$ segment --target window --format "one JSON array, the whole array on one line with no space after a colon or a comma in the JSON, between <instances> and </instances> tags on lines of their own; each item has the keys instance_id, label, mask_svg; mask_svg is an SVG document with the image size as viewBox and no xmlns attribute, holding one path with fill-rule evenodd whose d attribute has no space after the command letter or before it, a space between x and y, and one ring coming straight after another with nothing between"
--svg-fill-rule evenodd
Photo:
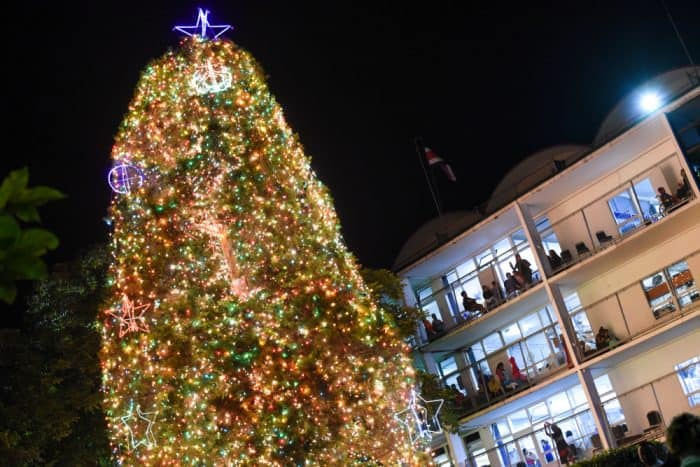
<instances>
[{"instance_id":1,"label":"window","mask_svg":"<svg viewBox=\"0 0 700 467\"><path fill-rule=\"evenodd\" d=\"M525 429L530 427L530 420L526 411L524 410L520 410L514 413L513 413L507 417L509 425L511 429L511 433L517 433Z\"/></svg>"},{"instance_id":2,"label":"window","mask_svg":"<svg viewBox=\"0 0 700 467\"><path fill-rule=\"evenodd\" d=\"M439 364L441 374L443 377L453 372L457 371L457 365L454 357L450 357L441 361Z\"/></svg>"},{"instance_id":3,"label":"window","mask_svg":"<svg viewBox=\"0 0 700 467\"><path fill-rule=\"evenodd\" d=\"M439 467L443 467L443 466L447 467L452 465L452 464L447 446L448 445L444 445L432 451L432 459L434 464Z\"/></svg>"},{"instance_id":4,"label":"window","mask_svg":"<svg viewBox=\"0 0 700 467\"><path fill-rule=\"evenodd\" d=\"M424 287L426 288L419 289L417 293L419 300L422 301L430 297L431 297L432 293L433 293L431 288L429 287Z\"/></svg>"},{"instance_id":5,"label":"window","mask_svg":"<svg viewBox=\"0 0 700 467\"><path fill-rule=\"evenodd\" d=\"M493 333L482 340L486 354L490 354L502 348L503 347L503 343L499 334L500 333Z\"/></svg>"},{"instance_id":6,"label":"window","mask_svg":"<svg viewBox=\"0 0 700 467\"><path fill-rule=\"evenodd\" d=\"M633 230L641 224L640 217L636 204L630 189L628 187L608 200L608 204L619 231L621 235Z\"/></svg>"},{"instance_id":7,"label":"window","mask_svg":"<svg viewBox=\"0 0 700 467\"><path fill-rule=\"evenodd\" d=\"M693 277L685 261L680 261L649 276L642 280L641 284L653 313L657 319L677 309L673 299L675 297L682 309L700 299L700 295Z\"/></svg>"},{"instance_id":8,"label":"window","mask_svg":"<svg viewBox=\"0 0 700 467\"><path fill-rule=\"evenodd\" d=\"M634 184L634 190L644 218L653 221L658 219L660 211L660 204L653 186L648 178L646 178Z\"/></svg>"},{"instance_id":9,"label":"window","mask_svg":"<svg viewBox=\"0 0 700 467\"><path fill-rule=\"evenodd\" d=\"M606 374L594 379L594 383L604 409L609 425L621 423L625 421L625 419L623 411L608 375Z\"/></svg>"},{"instance_id":10,"label":"window","mask_svg":"<svg viewBox=\"0 0 700 467\"><path fill-rule=\"evenodd\" d=\"M512 325L505 327L501 332L504 341L506 345L515 342L521 338L520 331L516 324L512 324Z\"/></svg>"},{"instance_id":11,"label":"window","mask_svg":"<svg viewBox=\"0 0 700 467\"><path fill-rule=\"evenodd\" d=\"M689 406L694 407L700 404L700 356L696 356L675 366L674 368L677 374L684 393L688 399Z\"/></svg>"},{"instance_id":12,"label":"window","mask_svg":"<svg viewBox=\"0 0 700 467\"><path fill-rule=\"evenodd\" d=\"M519 321L519 325L523 335L527 336L541 329L542 325L538 316L538 314L534 313L523 318Z\"/></svg>"}]
</instances>

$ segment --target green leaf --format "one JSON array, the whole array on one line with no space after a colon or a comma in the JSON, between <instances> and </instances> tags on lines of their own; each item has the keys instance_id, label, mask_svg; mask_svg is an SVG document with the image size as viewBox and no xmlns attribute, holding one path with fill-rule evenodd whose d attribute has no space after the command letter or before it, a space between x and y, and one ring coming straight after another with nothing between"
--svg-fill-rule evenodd
<instances>
[{"instance_id":1,"label":"green leaf","mask_svg":"<svg viewBox=\"0 0 700 467\"><path fill-rule=\"evenodd\" d=\"M33 256L39 256L45 254L49 250L53 250L58 246L59 242L58 238L52 233L44 229L34 228L23 231L16 245L16 248L21 251Z\"/></svg>"},{"instance_id":2,"label":"green leaf","mask_svg":"<svg viewBox=\"0 0 700 467\"><path fill-rule=\"evenodd\" d=\"M25 167L21 169L13 171L5 178L0 186L0 209L3 209L7 204L9 202L13 200L23 192L27 185L29 175L28 168Z\"/></svg>"},{"instance_id":3,"label":"green leaf","mask_svg":"<svg viewBox=\"0 0 700 467\"><path fill-rule=\"evenodd\" d=\"M25 222L40 222L40 219L38 211L35 207L28 205L23 205L19 206L12 206L12 212L21 220Z\"/></svg>"},{"instance_id":4,"label":"green leaf","mask_svg":"<svg viewBox=\"0 0 700 467\"><path fill-rule=\"evenodd\" d=\"M38 186L29 188L22 191L14 202L18 204L28 204L34 206L40 206L51 200L56 200L65 198L64 194L58 190L44 186Z\"/></svg>"},{"instance_id":5,"label":"green leaf","mask_svg":"<svg viewBox=\"0 0 700 467\"><path fill-rule=\"evenodd\" d=\"M14 302L16 295L17 291L15 286L13 282L6 282L2 281L4 282L0 282L0 299L6 303L10 304Z\"/></svg>"},{"instance_id":6,"label":"green leaf","mask_svg":"<svg viewBox=\"0 0 700 467\"><path fill-rule=\"evenodd\" d=\"M7 260L5 263L6 269L13 272L18 280L27 279L31 280L44 278L47 274L47 268L43 261L37 257L22 255L15 255Z\"/></svg>"},{"instance_id":7,"label":"green leaf","mask_svg":"<svg viewBox=\"0 0 700 467\"><path fill-rule=\"evenodd\" d=\"M7 249L13 246L22 233L19 225L11 215L0 215L0 248Z\"/></svg>"}]
</instances>

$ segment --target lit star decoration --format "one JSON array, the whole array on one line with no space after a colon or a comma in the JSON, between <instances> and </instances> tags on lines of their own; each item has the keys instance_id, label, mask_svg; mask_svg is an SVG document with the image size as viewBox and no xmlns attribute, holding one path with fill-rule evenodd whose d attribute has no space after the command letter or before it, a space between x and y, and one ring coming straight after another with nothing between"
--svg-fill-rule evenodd
<instances>
[{"instance_id":1,"label":"lit star decoration","mask_svg":"<svg viewBox=\"0 0 700 467\"><path fill-rule=\"evenodd\" d=\"M207 38L207 30L211 30L214 39L218 39L221 35L230 29L232 29L232 25L211 25L208 20L209 10L204 10L199 7L196 23L195 25L185 26L175 26L174 29L189 36L199 36L202 38Z\"/></svg>"},{"instance_id":2,"label":"lit star decoration","mask_svg":"<svg viewBox=\"0 0 700 467\"><path fill-rule=\"evenodd\" d=\"M157 445L155 437L152 430L154 424L156 420L157 412L142 412L139 405L136 406L136 416L134 416L134 403L132 399L130 403L127 415L120 417L122 423L126 430L131 449L136 449L140 446L144 446L150 448ZM142 436L137 437L134 432L135 424L146 422L147 424Z\"/></svg>"},{"instance_id":3,"label":"lit star decoration","mask_svg":"<svg viewBox=\"0 0 700 467\"><path fill-rule=\"evenodd\" d=\"M218 93L231 87L232 81L232 74L224 65L214 64L209 60L203 65L199 65L194 73L191 81L191 85L196 94Z\"/></svg>"},{"instance_id":4,"label":"lit star decoration","mask_svg":"<svg viewBox=\"0 0 700 467\"><path fill-rule=\"evenodd\" d=\"M121 305L118 310L108 310L107 313L117 319L120 325L119 336L121 338L128 333L142 331L149 332L149 327L144 316L144 314L150 306L150 304L146 304L135 306L134 305L133 301L129 300L128 295L122 295Z\"/></svg>"},{"instance_id":5,"label":"lit star decoration","mask_svg":"<svg viewBox=\"0 0 700 467\"><path fill-rule=\"evenodd\" d=\"M343 239L331 197L312 170L310 160L268 88L263 71L250 54L227 39L204 40L196 34L145 67L116 137L111 157L116 165L128 153L130 163L148 173L148 181L124 196L113 195L108 217L112 220L110 247L113 259L108 274L109 289L102 309L114 313L103 322L101 358L103 400L115 465L161 466L166 465L306 466L353 465L427 465L428 455L412 446L392 416L404 406L404 396L415 383L408 347L401 339L390 313L374 302ZM158 407L157 442L130 451L119 448L129 433L120 417L129 412L131 398L145 407ZM230 87L215 93L196 94L191 87L192 72L206 62L225 67L233 77ZM126 295L136 302L132 321L123 321L122 338L117 338L114 306ZM149 332L130 332L144 324L148 317ZM138 305L152 303L144 316Z\"/></svg>"},{"instance_id":6,"label":"lit star decoration","mask_svg":"<svg viewBox=\"0 0 700 467\"><path fill-rule=\"evenodd\" d=\"M407 408L395 414L395 418L400 424L404 426L412 444L420 440L429 443L432 439L433 434L440 434L442 430L438 416L441 409L444 403L444 399L437 399L428 401L424 399L412 389L409 402Z\"/></svg>"}]
</instances>

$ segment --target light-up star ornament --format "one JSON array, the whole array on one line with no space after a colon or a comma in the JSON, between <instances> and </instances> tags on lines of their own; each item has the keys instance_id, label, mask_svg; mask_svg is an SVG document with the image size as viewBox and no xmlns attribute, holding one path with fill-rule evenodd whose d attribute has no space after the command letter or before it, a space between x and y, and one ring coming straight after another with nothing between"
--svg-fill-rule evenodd
<instances>
[{"instance_id":1,"label":"light-up star ornament","mask_svg":"<svg viewBox=\"0 0 700 467\"><path fill-rule=\"evenodd\" d=\"M442 429L439 420L438 415L444 403L444 399L429 400L427 401L413 390L411 390L411 396L407 408L395 414L394 417L401 425L405 426L409 436L410 442L414 443L420 439L430 443L433 434L441 433ZM431 411L431 405L437 407Z\"/></svg>"},{"instance_id":2,"label":"light-up star ornament","mask_svg":"<svg viewBox=\"0 0 700 467\"><path fill-rule=\"evenodd\" d=\"M199 65L196 69L190 81L190 85L198 95L221 92L231 87L233 79L231 71L222 64L214 64L209 60L203 65Z\"/></svg>"},{"instance_id":3,"label":"light-up star ornament","mask_svg":"<svg viewBox=\"0 0 700 467\"><path fill-rule=\"evenodd\" d=\"M158 412L141 412L140 405L136 405L136 416L134 416L134 403L132 399L127 415L120 417L122 423L126 428L128 432L131 449L135 449L142 445L148 448L157 445L155 437L152 430ZM142 437L136 438L133 427L129 422L133 420L133 422L139 423L143 421L148 423Z\"/></svg>"},{"instance_id":4,"label":"light-up star ornament","mask_svg":"<svg viewBox=\"0 0 700 467\"><path fill-rule=\"evenodd\" d=\"M202 38L207 38L207 29L211 30L211 34L214 34L212 39L216 39L229 29L234 29L231 25L211 25L208 20L209 10L203 10L202 8L198 8L198 15L195 25L187 26L175 26L174 29L183 33L189 36L199 36ZM220 30L217 33L216 30Z\"/></svg>"},{"instance_id":5,"label":"light-up star ornament","mask_svg":"<svg viewBox=\"0 0 700 467\"><path fill-rule=\"evenodd\" d=\"M120 325L119 334L120 338L131 332L145 331L148 332L149 328L145 318L143 315L150 306L150 304L146 304L135 306L133 302L128 297L125 293L122 298L122 302L119 310L108 310L107 313L117 319Z\"/></svg>"}]
</instances>

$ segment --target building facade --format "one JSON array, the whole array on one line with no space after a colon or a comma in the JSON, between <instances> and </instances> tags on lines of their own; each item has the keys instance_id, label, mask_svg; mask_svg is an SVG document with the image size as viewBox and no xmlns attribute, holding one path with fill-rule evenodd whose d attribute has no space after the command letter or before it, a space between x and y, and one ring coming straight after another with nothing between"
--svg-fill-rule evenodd
<instances>
[{"instance_id":1,"label":"building facade","mask_svg":"<svg viewBox=\"0 0 700 467\"><path fill-rule=\"evenodd\" d=\"M558 146L533 155L507 174L481 213L452 213L430 222L408 240L394 267L404 282L406 303L422 308L429 318L418 324L413 348L417 367L435 375L456 396L447 403L460 415L458 429L433 437L434 459L438 465L476 466L560 465L567 453L558 451L553 430L560 429L570 455L582 460L606 449L661 437L672 416L685 411L700 413L700 220L700 91L697 68L688 67L662 74L625 98L608 116L591 146ZM656 108L638 106L645 92L655 92Z\"/></svg>"}]
</instances>

